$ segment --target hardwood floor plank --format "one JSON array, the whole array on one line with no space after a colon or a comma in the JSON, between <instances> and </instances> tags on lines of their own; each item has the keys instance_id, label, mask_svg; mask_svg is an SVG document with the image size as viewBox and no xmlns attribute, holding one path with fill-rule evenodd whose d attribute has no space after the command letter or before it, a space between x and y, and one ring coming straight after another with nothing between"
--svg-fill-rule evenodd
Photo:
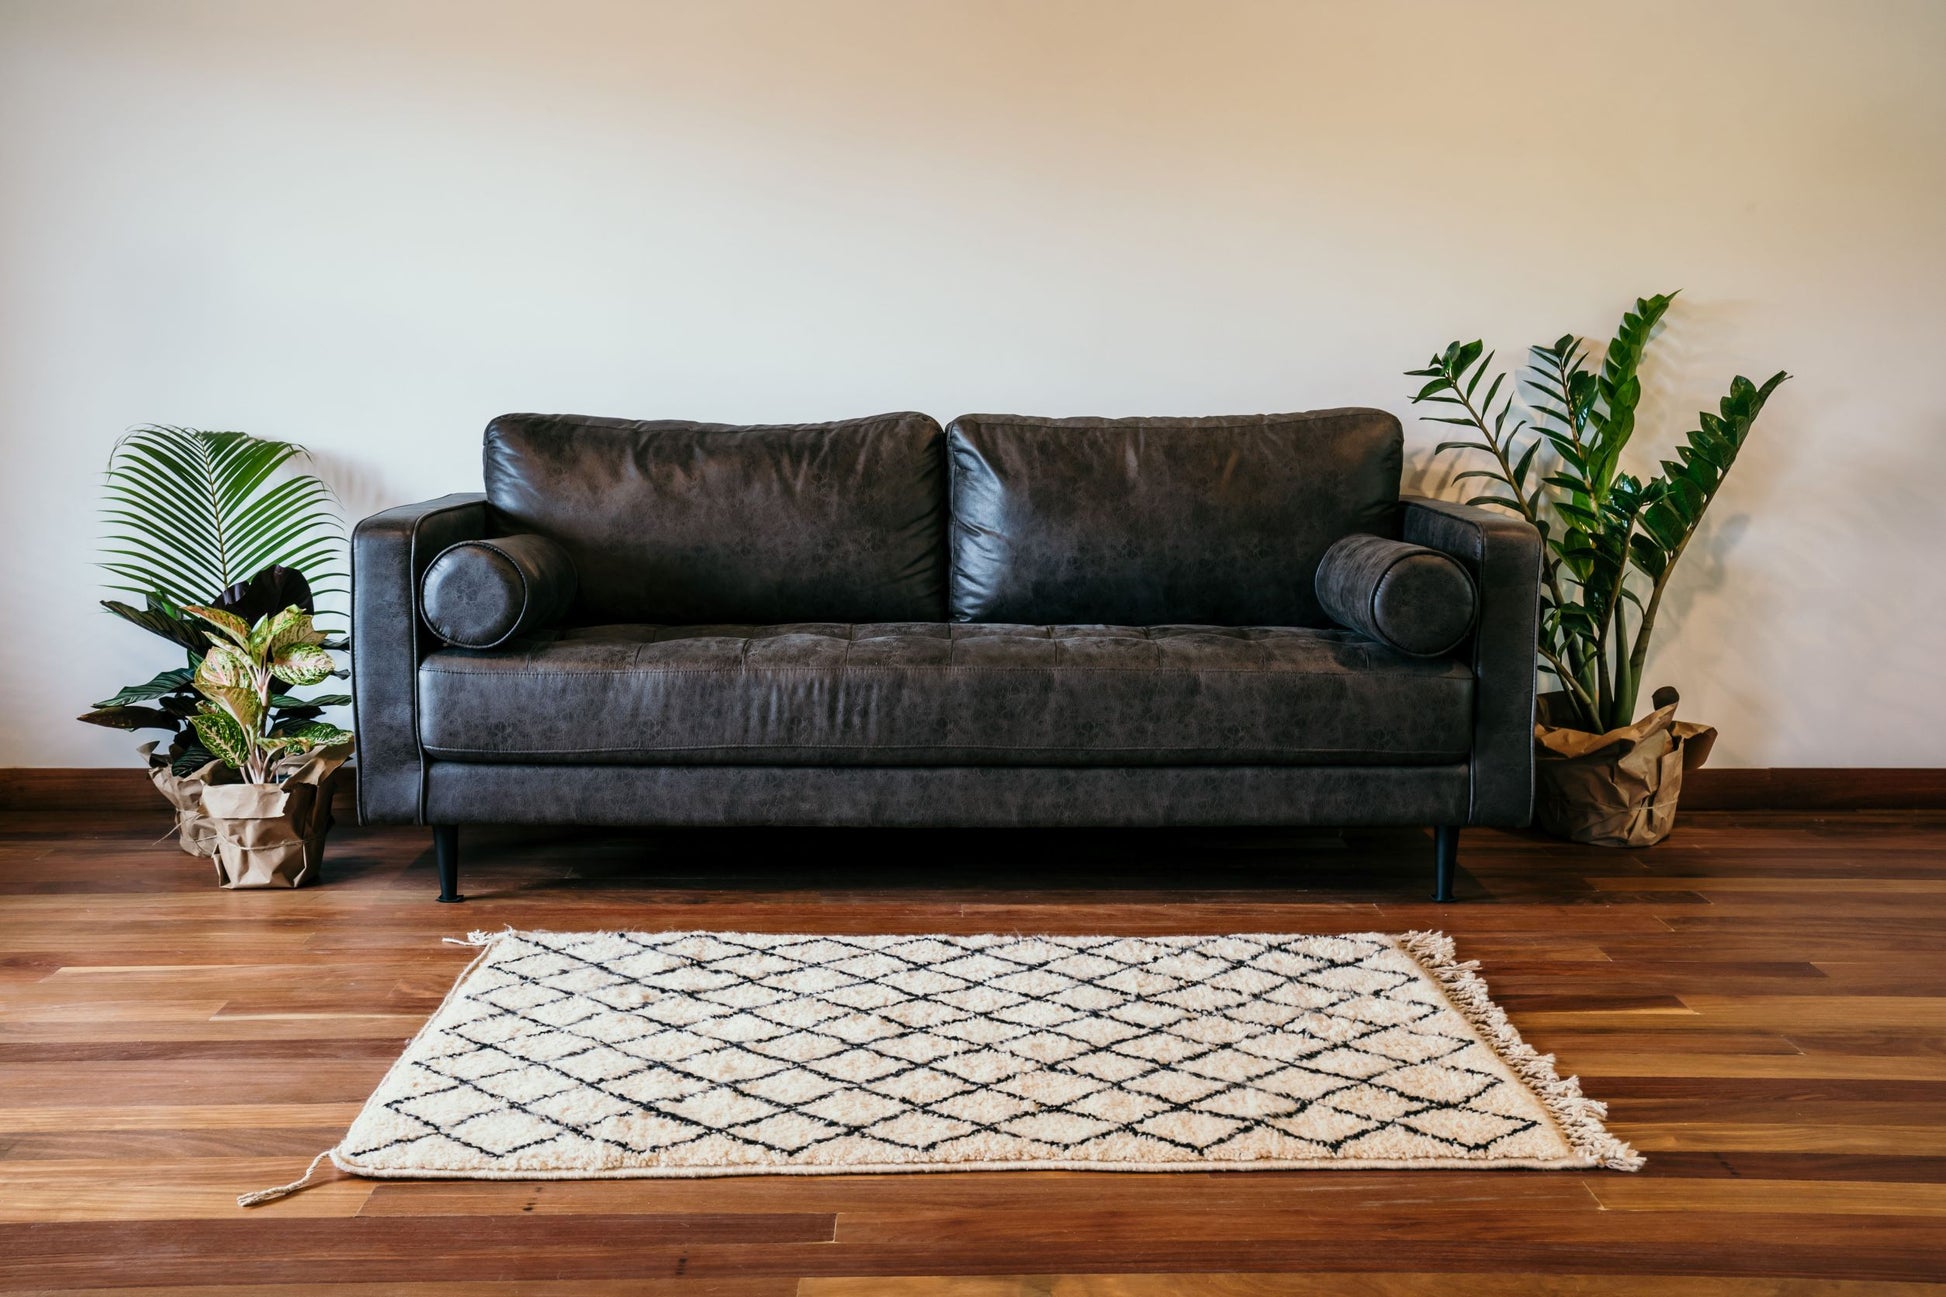
<instances>
[{"instance_id":1,"label":"hardwood floor plank","mask_svg":"<svg viewBox=\"0 0 1946 1297\"><path fill-rule=\"evenodd\" d=\"M1946 1184L1930 1184L1733 1179L1718 1180L1633 1179L1589 1183L1589 1188L1605 1210L1692 1212L1850 1214L1878 1216L1946 1216Z\"/></svg>"}]
</instances>

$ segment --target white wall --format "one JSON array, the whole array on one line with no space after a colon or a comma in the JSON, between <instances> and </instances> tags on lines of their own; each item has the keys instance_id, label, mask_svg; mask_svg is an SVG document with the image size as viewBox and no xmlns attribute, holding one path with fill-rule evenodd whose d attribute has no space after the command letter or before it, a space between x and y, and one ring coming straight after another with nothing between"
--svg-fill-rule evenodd
<instances>
[{"instance_id":1,"label":"white wall","mask_svg":"<svg viewBox=\"0 0 1946 1297\"><path fill-rule=\"evenodd\" d=\"M0 0L0 571L9 615L0 644L0 766L125 763L128 737L74 724L73 714L171 655L95 609L93 487L109 443L140 421L240 428L306 442L353 512L479 485L478 432L494 413L525 409L760 422L891 410L1193 414L1377 403L1411 419L1402 372L1452 337L1486 335L1511 354L1567 330L1604 337L1637 293L1685 290L1650 369L1646 445L1713 403L1731 374L1792 370L1677 583L1648 683L1677 682L1691 715L1720 724L1725 765L1936 765L1946 760L1940 556L1946 481L1946 5L1930 2L1419 3L1003 0L756 0L338 3ZM1412 477L1426 482L1431 428L1417 426Z\"/></svg>"}]
</instances>

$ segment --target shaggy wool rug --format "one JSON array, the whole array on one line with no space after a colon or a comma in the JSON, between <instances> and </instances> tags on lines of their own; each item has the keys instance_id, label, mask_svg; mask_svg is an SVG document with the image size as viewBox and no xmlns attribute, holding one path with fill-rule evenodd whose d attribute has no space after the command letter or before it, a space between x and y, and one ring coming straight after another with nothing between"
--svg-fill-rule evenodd
<instances>
[{"instance_id":1,"label":"shaggy wool rug","mask_svg":"<svg viewBox=\"0 0 1946 1297\"><path fill-rule=\"evenodd\" d=\"M469 939L484 949L369 1099L331 1160L360 1176L528 1179L1033 1169L1156 1171L1340 1168L1638 1168L1642 1159L1603 1128L1604 1110L1523 1041L1442 933L1088 937L506 931Z\"/></svg>"}]
</instances>

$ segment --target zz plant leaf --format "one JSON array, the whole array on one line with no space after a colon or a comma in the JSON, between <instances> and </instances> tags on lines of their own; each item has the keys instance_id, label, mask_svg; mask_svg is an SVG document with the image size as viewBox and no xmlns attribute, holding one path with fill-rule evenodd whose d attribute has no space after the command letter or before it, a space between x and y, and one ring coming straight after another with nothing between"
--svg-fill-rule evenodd
<instances>
[{"instance_id":1,"label":"zz plant leaf","mask_svg":"<svg viewBox=\"0 0 1946 1297\"><path fill-rule=\"evenodd\" d=\"M1635 434L1642 391L1639 368L1676 294L1640 298L1624 316L1597 369L1588 368L1589 349L1572 334L1529 348L1527 366L1512 388L1526 387L1532 398L1501 392L1505 372L1486 379L1494 359L1482 342L1453 342L1408 376L1425 380L1411 402L1449 406L1458 412L1426 416L1428 420L1470 429L1471 439L1442 442L1434 453L1485 454L1486 462L1459 475L1464 479L1486 478L1504 488L1475 495L1467 502L1501 507L1532 523L1543 537L1542 613L1537 649L1540 668L1557 679L1581 728L1601 733L1633 721L1646 659L1664 592L1768 398L1789 375L1781 371L1759 385L1737 375L1715 414L1703 411L1659 476L1645 482L1621 470L1622 455ZM1473 399L1485 380L1486 395Z\"/></svg>"}]
</instances>

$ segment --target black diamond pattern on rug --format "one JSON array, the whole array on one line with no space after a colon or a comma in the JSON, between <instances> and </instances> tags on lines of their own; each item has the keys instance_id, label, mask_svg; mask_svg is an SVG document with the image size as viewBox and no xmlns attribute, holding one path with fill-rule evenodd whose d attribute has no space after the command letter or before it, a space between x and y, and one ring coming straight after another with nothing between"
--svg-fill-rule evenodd
<instances>
[{"instance_id":1,"label":"black diamond pattern on rug","mask_svg":"<svg viewBox=\"0 0 1946 1297\"><path fill-rule=\"evenodd\" d=\"M508 933L495 943L382 1085L340 1149L352 1163L384 1173L666 1173L975 1165L1373 1164L1560 1159L1566 1146L1545 1111L1412 958L1384 935L1168 937L800 936L697 933Z\"/></svg>"}]
</instances>

